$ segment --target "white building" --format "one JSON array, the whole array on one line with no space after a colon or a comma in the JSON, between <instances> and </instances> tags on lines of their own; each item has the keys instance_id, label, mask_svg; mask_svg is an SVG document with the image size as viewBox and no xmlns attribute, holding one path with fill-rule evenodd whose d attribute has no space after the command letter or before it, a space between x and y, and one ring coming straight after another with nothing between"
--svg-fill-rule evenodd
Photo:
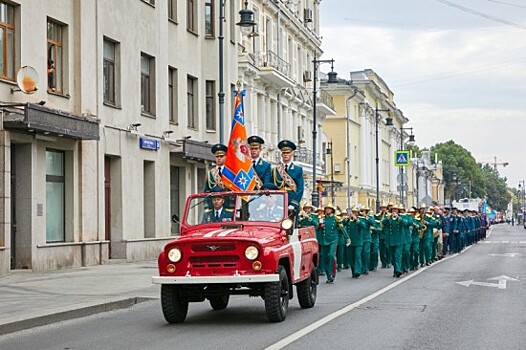
<instances>
[{"instance_id":1,"label":"white building","mask_svg":"<svg viewBox=\"0 0 526 350\"><path fill-rule=\"evenodd\" d=\"M180 215L187 195L202 190L206 173L213 161L210 147L221 139L219 129L223 121L225 139L229 133L235 82L240 81L248 91L245 105L249 133L259 134L267 140L270 158L276 160L275 146L280 139L288 138L308 148L312 146L302 135L312 129L311 97L307 86L309 63L320 51L318 1L285 2L279 1L249 1L247 6L256 12L256 35L243 35L237 24L244 1L186 0L93 0L89 1L43 0L0 0L0 33L6 49L0 65L0 104L2 112L0 147L2 158L0 193L0 275L17 268L39 271L103 263L109 259L136 260L154 258L171 235L177 234L177 225L171 222L172 214ZM16 71L21 66L32 66L39 75L38 89L31 94L16 93ZM224 117L221 121L218 99L220 71L224 73ZM219 43L223 46L223 64L220 70ZM56 67L48 72L48 63ZM224 39L220 40L221 26Z\"/></svg>"}]
</instances>

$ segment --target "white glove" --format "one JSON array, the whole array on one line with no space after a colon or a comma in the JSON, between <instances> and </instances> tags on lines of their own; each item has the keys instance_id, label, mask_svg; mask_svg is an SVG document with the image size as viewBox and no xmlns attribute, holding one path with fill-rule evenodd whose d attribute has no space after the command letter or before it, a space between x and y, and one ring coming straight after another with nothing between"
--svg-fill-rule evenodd
<instances>
[{"instance_id":1,"label":"white glove","mask_svg":"<svg viewBox=\"0 0 526 350\"><path fill-rule=\"evenodd\" d=\"M290 205L288 207L289 210L293 210L296 208L294 206Z\"/></svg>"}]
</instances>

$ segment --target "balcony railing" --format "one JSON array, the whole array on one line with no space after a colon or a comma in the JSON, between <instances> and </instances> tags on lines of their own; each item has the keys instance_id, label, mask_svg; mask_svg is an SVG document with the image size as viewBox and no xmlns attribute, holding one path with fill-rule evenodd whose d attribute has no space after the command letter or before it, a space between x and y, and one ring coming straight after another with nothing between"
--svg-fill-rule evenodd
<instances>
[{"instance_id":1,"label":"balcony railing","mask_svg":"<svg viewBox=\"0 0 526 350\"><path fill-rule=\"evenodd\" d=\"M266 51L259 52L256 56L256 66L271 67L275 69L283 74L289 78L291 73L291 68L290 64L273 52L269 50L265 52Z\"/></svg>"},{"instance_id":2,"label":"balcony railing","mask_svg":"<svg viewBox=\"0 0 526 350\"><path fill-rule=\"evenodd\" d=\"M318 97L317 101L324 104L333 110L334 110L334 108L333 97L326 91L322 89L319 89L318 92Z\"/></svg>"},{"instance_id":3,"label":"balcony railing","mask_svg":"<svg viewBox=\"0 0 526 350\"><path fill-rule=\"evenodd\" d=\"M313 150L304 146L299 146L294 153L295 155L295 161L296 161L308 164L313 164ZM317 168L323 165L323 160L319 153L317 153L316 161L317 165Z\"/></svg>"}]
</instances>

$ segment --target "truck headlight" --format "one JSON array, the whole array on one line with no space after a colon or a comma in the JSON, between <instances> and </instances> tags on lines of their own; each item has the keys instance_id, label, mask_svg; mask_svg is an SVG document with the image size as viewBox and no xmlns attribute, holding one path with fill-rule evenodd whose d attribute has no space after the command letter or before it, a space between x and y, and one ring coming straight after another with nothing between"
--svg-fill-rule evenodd
<instances>
[{"instance_id":1,"label":"truck headlight","mask_svg":"<svg viewBox=\"0 0 526 350\"><path fill-rule=\"evenodd\" d=\"M291 229L293 226L293 221L291 219L285 218L281 223L281 225L282 229L287 230Z\"/></svg>"},{"instance_id":2,"label":"truck headlight","mask_svg":"<svg viewBox=\"0 0 526 350\"><path fill-rule=\"evenodd\" d=\"M176 263L181 260L182 256L181 250L177 248L173 248L169 250L168 255L168 259L172 262Z\"/></svg>"},{"instance_id":3,"label":"truck headlight","mask_svg":"<svg viewBox=\"0 0 526 350\"><path fill-rule=\"evenodd\" d=\"M245 250L245 257L249 260L255 260L259 256L259 252L258 248L252 245L249 245Z\"/></svg>"}]
</instances>

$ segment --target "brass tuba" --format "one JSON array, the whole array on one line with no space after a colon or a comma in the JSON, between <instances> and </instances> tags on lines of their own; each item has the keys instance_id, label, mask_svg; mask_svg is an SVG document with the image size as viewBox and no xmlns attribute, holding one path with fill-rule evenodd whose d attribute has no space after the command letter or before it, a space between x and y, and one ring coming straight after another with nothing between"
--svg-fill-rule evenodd
<instances>
[{"instance_id":1,"label":"brass tuba","mask_svg":"<svg viewBox=\"0 0 526 350\"><path fill-rule=\"evenodd\" d=\"M425 217L424 219L425 214L420 216L421 225L422 225L420 229L419 230L419 238L422 239L425 231L427 230L427 226L426 224Z\"/></svg>"}]
</instances>

